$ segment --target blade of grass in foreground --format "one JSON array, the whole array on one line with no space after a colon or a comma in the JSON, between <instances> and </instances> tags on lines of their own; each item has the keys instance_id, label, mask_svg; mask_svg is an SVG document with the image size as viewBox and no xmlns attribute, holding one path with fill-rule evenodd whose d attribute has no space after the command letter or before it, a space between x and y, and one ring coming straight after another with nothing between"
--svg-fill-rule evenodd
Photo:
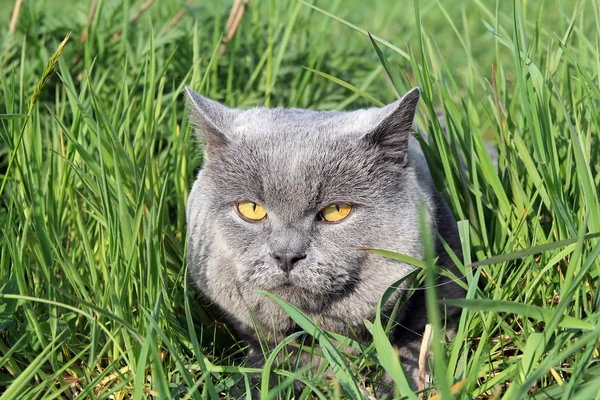
<instances>
[{"instance_id":1,"label":"blade of grass in foreground","mask_svg":"<svg viewBox=\"0 0 600 400\"><path fill-rule=\"evenodd\" d=\"M181 357L165 333L165 331L158 326L157 322L153 319L151 314L146 310L142 309L143 312L151 329L153 329L159 336L162 341L169 351L174 360L178 370L183 380L188 387L193 387L194 383L189 371L186 366ZM200 393L195 393L193 398L198 399L200 398Z\"/></svg>"},{"instance_id":2,"label":"blade of grass in foreground","mask_svg":"<svg viewBox=\"0 0 600 400\"><path fill-rule=\"evenodd\" d=\"M9 160L0 189L0 198L1 198L12 166L21 144L27 123L29 120L37 100L43 88L50 78L56 66L65 46L70 38L70 32L63 40L49 60L36 86L32 97L29 103L28 111L27 113L14 149Z\"/></svg>"},{"instance_id":3,"label":"blade of grass in foreground","mask_svg":"<svg viewBox=\"0 0 600 400\"><path fill-rule=\"evenodd\" d=\"M404 91L400 86L399 80L391 66L381 50L378 46L372 35L368 32L368 36L371 43L380 61L382 67L387 75L392 87L393 87L397 94Z\"/></svg>"},{"instance_id":4,"label":"blade of grass in foreground","mask_svg":"<svg viewBox=\"0 0 600 400\"><path fill-rule=\"evenodd\" d=\"M40 368L50 357L56 350L58 341L66 331L63 331L51 342L46 346L43 350L31 363L10 385L0 397L0 400L19 398L22 391L30 385L30 382L36 374L40 373Z\"/></svg>"},{"instance_id":5,"label":"blade of grass in foreground","mask_svg":"<svg viewBox=\"0 0 600 400\"><path fill-rule=\"evenodd\" d=\"M15 119L22 119L27 117L27 114L0 114L0 119L8 120Z\"/></svg>"},{"instance_id":6,"label":"blade of grass in foreground","mask_svg":"<svg viewBox=\"0 0 600 400\"><path fill-rule=\"evenodd\" d=\"M402 394L411 399L419 399L411 388L406 373L402 367L397 352L391 344L381 321L381 311L382 307L398 289L401 284L414 274L409 274L404 277L393 284L388 288L378 303L376 316L372 330L373 340L380 363L384 369L388 372Z\"/></svg>"},{"instance_id":7,"label":"blade of grass in foreground","mask_svg":"<svg viewBox=\"0 0 600 400\"><path fill-rule=\"evenodd\" d=\"M317 70L309 67L303 67L307 70L311 72L327 79L349 90L358 95L371 102L375 105L379 107L383 107L384 105L383 103L369 95L360 89L342 80L331 75Z\"/></svg>"},{"instance_id":8,"label":"blade of grass in foreground","mask_svg":"<svg viewBox=\"0 0 600 400\"><path fill-rule=\"evenodd\" d=\"M261 394L263 397L269 392L271 371L272 367L275 362L277 357L284 349L289 343L291 343L303 334L305 333L301 331L300 332L296 332L282 340L273 350L263 365L263 369L261 381ZM275 393L266 398L270 398L274 397Z\"/></svg>"},{"instance_id":9,"label":"blade of grass in foreground","mask_svg":"<svg viewBox=\"0 0 600 400\"><path fill-rule=\"evenodd\" d=\"M426 272L426 304L428 321L433 327L433 340L432 342L434 374L442 400L448 399L452 398L449 381L445 373L447 367L446 363L445 354L440 333L442 332L440 312L436 289L435 263L434 259L435 253L433 242L426 221L425 210L422 204L419 204L419 218L421 234L421 238L425 252Z\"/></svg>"},{"instance_id":10,"label":"blade of grass in foreground","mask_svg":"<svg viewBox=\"0 0 600 400\"><path fill-rule=\"evenodd\" d=\"M552 365L561 365L562 362L584 348L591 346L597 346L600 335L600 324L591 331L576 340L572 341L570 345L564 348L554 347L548 357L542 362L538 364L536 369L528 376L526 381L521 385L511 385L506 393L505 398L510 399L514 398L517 399L524 398L532 386L541 376L549 371Z\"/></svg>"},{"instance_id":11,"label":"blade of grass in foreground","mask_svg":"<svg viewBox=\"0 0 600 400\"><path fill-rule=\"evenodd\" d=\"M559 241L531 247L524 250L498 255L466 265L465 267L475 267L485 265L498 264L524 258L533 255L545 252L576 243L580 239L576 238L570 238L568 239L564 239ZM584 240L588 240L600 237L600 232L595 232L584 235Z\"/></svg>"},{"instance_id":12,"label":"blade of grass in foreground","mask_svg":"<svg viewBox=\"0 0 600 400\"><path fill-rule=\"evenodd\" d=\"M512 313L535 319L547 323L549 323L555 316L554 310L545 309L537 306L502 300L472 299L459 299L455 300L447 300L443 303L450 305L475 310L502 313ZM593 330L595 325L567 315L564 315L558 325L563 328L568 329Z\"/></svg>"},{"instance_id":13,"label":"blade of grass in foreground","mask_svg":"<svg viewBox=\"0 0 600 400\"><path fill-rule=\"evenodd\" d=\"M197 362L199 363L202 372L207 371L207 365L208 361L201 351L191 313L191 309L189 300L190 294L189 295L188 277L187 268L184 280L184 304L186 321L190 339ZM211 398L217 398L219 397L216 391L212 380L212 376L209 374L206 379L205 386Z\"/></svg>"},{"instance_id":14,"label":"blade of grass in foreground","mask_svg":"<svg viewBox=\"0 0 600 400\"><path fill-rule=\"evenodd\" d=\"M14 299L33 302L37 302L54 306L66 309L81 315L95 322L119 349L122 353L124 349L122 349L113 335L111 330L104 324L96 320L92 314L67 304L49 300L27 296L4 294L0 294L0 299L4 298L9 299ZM124 321L116 316L113 315L106 311L92 305L86 304L90 308L94 309L97 313L115 321L127 328L140 344L142 342L143 338L128 324ZM82 300L81 304L85 304Z\"/></svg>"},{"instance_id":15,"label":"blade of grass in foreground","mask_svg":"<svg viewBox=\"0 0 600 400\"><path fill-rule=\"evenodd\" d=\"M311 319L306 316L296 307L280 299L266 291L258 290L254 292L264 295L279 304L302 329L313 336L317 339L325 356L330 363L335 375L339 381L346 395L352 399L362 399L363 396L348 366L340 352L327 336Z\"/></svg>"},{"instance_id":16,"label":"blade of grass in foreground","mask_svg":"<svg viewBox=\"0 0 600 400\"><path fill-rule=\"evenodd\" d=\"M386 250L375 249L367 248L362 248L358 250L366 251L375 254L404 263L415 266L422 269L426 269L426 263L423 261L407 255L401 254Z\"/></svg>"}]
</instances>

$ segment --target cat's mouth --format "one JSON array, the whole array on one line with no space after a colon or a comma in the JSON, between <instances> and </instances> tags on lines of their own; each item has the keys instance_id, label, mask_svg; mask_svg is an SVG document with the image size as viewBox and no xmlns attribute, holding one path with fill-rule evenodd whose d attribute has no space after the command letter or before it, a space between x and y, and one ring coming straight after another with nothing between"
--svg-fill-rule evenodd
<instances>
[{"instance_id":1,"label":"cat's mouth","mask_svg":"<svg viewBox=\"0 0 600 400\"><path fill-rule=\"evenodd\" d=\"M303 286L299 284L298 280L291 276L283 274L274 274L267 278L262 276L261 279L254 277L241 283L249 289L252 290L264 290L269 291L275 294L280 291L286 291L292 289L299 289Z\"/></svg>"},{"instance_id":2,"label":"cat's mouth","mask_svg":"<svg viewBox=\"0 0 600 400\"><path fill-rule=\"evenodd\" d=\"M302 271L298 270L293 270L287 273L273 267L265 263L261 263L250 270L254 273L245 273L239 278L239 283L248 290L264 290L283 298L287 298L290 296L309 296L311 292L314 292L314 282L310 282Z\"/></svg>"},{"instance_id":3,"label":"cat's mouth","mask_svg":"<svg viewBox=\"0 0 600 400\"><path fill-rule=\"evenodd\" d=\"M289 276L285 276L282 280L276 288L276 289L285 290L294 289L296 290L301 289L301 286L297 285L297 282L294 282L294 279Z\"/></svg>"},{"instance_id":4,"label":"cat's mouth","mask_svg":"<svg viewBox=\"0 0 600 400\"><path fill-rule=\"evenodd\" d=\"M280 278L276 283L272 285L270 291L274 294L284 297L289 297L287 296L293 295L306 294L307 290L298 279L296 279L292 276L287 275Z\"/></svg>"},{"instance_id":5,"label":"cat's mouth","mask_svg":"<svg viewBox=\"0 0 600 400\"><path fill-rule=\"evenodd\" d=\"M271 293L287 301L297 305L300 300L309 297L308 294L309 293L304 287L294 284L290 279L271 290Z\"/></svg>"}]
</instances>

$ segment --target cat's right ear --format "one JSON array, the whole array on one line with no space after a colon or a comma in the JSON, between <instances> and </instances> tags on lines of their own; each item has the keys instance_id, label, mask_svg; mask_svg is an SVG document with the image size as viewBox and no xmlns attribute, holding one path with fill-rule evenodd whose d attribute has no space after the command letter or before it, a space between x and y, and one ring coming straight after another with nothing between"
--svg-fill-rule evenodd
<instances>
[{"instance_id":1,"label":"cat's right ear","mask_svg":"<svg viewBox=\"0 0 600 400\"><path fill-rule=\"evenodd\" d=\"M236 110L224 106L217 102L202 96L186 86L185 88L188 104L190 111L190 118L195 128L196 133L200 142L206 143L206 152L209 157L217 154L231 142L230 134Z\"/></svg>"}]
</instances>

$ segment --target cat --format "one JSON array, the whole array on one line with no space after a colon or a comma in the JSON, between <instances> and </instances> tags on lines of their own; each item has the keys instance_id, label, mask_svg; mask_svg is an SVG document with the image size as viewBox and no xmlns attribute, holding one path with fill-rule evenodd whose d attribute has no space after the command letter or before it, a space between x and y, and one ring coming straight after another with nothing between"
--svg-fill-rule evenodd
<instances>
[{"instance_id":1,"label":"cat","mask_svg":"<svg viewBox=\"0 0 600 400\"><path fill-rule=\"evenodd\" d=\"M279 305L253 290L265 290L294 305L317 322L321 328L369 343L372 339L364 321L374 319L378 301L389 286L414 271L415 267L360 250L364 248L386 249L420 259L424 258L419 219L419 206L424 210L426 225L435 241L439 266L458 272L437 236L441 236L460 260L461 250L456 221L442 196L435 188L422 152L411 131L421 91L415 87L397 101L384 107L344 111L315 111L304 109L258 107L246 110L229 108L186 88L191 117L200 141L205 144L204 162L190 193L187 206L188 242L188 263L190 275L201 292L224 312L226 320L250 345L255 354L261 354L257 332L265 337L283 337L297 330L296 324ZM398 313L390 339L398 348L401 361L415 388L419 375L418 356L427 317L423 290L416 290ZM439 277L438 296L447 299L463 297L465 292L455 282ZM389 314L397 298L410 287L410 280L405 280L382 311Z\"/></svg>"}]
</instances>

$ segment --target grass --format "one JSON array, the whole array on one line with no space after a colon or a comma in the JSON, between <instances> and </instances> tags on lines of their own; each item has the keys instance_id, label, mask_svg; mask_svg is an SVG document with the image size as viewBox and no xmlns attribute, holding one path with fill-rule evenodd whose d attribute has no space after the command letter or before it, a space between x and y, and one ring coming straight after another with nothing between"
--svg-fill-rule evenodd
<instances>
[{"instance_id":1,"label":"grass","mask_svg":"<svg viewBox=\"0 0 600 400\"><path fill-rule=\"evenodd\" d=\"M358 1L251 1L234 38L220 49L231 2L156 1L136 21L131 19L143 2L101 0L88 24L89 1L24 2L16 32L8 32L9 12L0 15L0 249L0 398L214 398L250 381L250 373L261 373L275 384L262 398L291 398L294 378L307 383L301 398L361 398L375 373L387 368L396 382L407 383L390 351L380 319L373 322L375 344L368 346L322 332L289 305L282 305L319 342L338 379L328 384L323 376L277 365L277 351L269 353L265 372L243 366L243 347L200 303L185 275L185 201L201 157L186 117L182 89L186 84L233 107L260 105L347 109L389 102L412 86L420 85L423 96L417 121L431 137L426 153L435 181L459 221L465 259L459 260L468 290L456 338L448 345L434 344L433 387L426 393L444 398L600 398L600 291L599 287L600 219L600 137L600 7L596 1L495 2L422 0L409 4L378 0L368 6ZM360 349L364 356L352 357L335 347L335 340ZM485 140L496 144L499 156L496 170L485 148ZM446 141L435 116L436 108L443 112L449 132ZM13 1L0 0L1 10L13 10ZM58 45L70 34L61 53ZM403 397L418 398L404 389ZM181 20L172 19L183 8Z\"/></svg>"}]
</instances>

